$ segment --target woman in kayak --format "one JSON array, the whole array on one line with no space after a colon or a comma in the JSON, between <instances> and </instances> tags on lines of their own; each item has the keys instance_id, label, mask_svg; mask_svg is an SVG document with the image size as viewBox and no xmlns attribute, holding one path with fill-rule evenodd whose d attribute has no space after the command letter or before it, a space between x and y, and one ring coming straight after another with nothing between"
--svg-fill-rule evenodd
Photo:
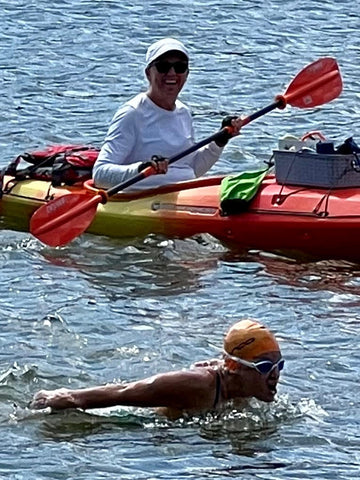
<instances>
[{"instance_id":1,"label":"woman in kayak","mask_svg":"<svg viewBox=\"0 0 360 480\"><path fill-rule=\"evenodd\" d=\"M186 48L180 41L170 38L163 38L150 46L147 51L145 73L149 83L147 91L140 93L120 107L113 118L99 156L93 168L93 177L95 185L100 188L108 188L121 183L136 175L146 167L152 165L157 173L166 174L160 176L156 175L142 180L134 188L141 189L188 180L204 175L218 159L229 138L239 134L241 123L240 118L227 117L221 126L232 125L232 134L227 134L168 166L167 158L178 154L194 145L194 134L191 114L188 108L177 98L189 75L189 56Z\"/></svg>"},{"instance_id":2,"label":"woman in kayak","mask_svg":"<svg viewBox=\"0 0 360 480\"><path fill-rule=\"evenodd\" d=\"M255 321L246 319L236 323L230 328L224 338L223 358L196 363L190 369L159 374L149 378L125 384L111 384L85 389L71 390L64 388L49 391L43 390L35 394L30 408L40 409L48 407L57 410L72 408L88 409L109 407L119 405L141 407L154 407L161 414L173 419L177 418L184 414L194 414L213 410L231 400L242 400L249 397L254 397L267 403L274 400L280 373L284 365L279 346L275 337L266 327Z\"/></svg>"}]
</instances>

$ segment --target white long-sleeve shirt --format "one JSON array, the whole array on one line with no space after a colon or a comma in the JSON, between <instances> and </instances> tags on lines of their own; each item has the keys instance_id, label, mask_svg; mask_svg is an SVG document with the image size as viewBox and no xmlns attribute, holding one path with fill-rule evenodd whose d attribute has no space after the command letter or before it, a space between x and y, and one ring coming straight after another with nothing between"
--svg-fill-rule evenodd
<instances>
[{"instance_id":1,"label":"white long-sleeve shirt","mask_svg":"<svg viewBox=\"0 0 360 480\"><path fill-rule=\"evenodd\" d=\"M182 152L194 144L194 136L192 120L189 109L180 101L176 100L176 107L172 112L159 107L143 92L132 99L119 108L112 121L98 158L93 169L93 178L96 186L102 188L110 188L125 181L138 174L138 167L143 162L149 161L154 154L168 158ZM218 159L223 149L213 142L170 165L167 174L153 175L133 185L132 189L136 190L150 188L196 178L205 174Z\"/></svg>"}]
</instances>

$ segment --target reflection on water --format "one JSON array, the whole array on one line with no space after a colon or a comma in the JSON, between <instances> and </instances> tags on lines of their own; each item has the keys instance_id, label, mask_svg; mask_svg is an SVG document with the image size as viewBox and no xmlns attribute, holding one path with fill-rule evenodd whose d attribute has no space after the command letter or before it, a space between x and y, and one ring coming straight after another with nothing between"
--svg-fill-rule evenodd
<instances>
[{"instance_id":1,"label":"reflection on water","mask_svg":"<svg viewBox=\"0 0 360 480\"><path fill-rule=\"evenodd\" d=\"M360 269L358 265L343 261L327 261L308 262L286 258L261 252L239 252L229 251L210 236L204 235L184 240L168 239L159 236L151 235L143 239L135 239L130 242L100 237L86 236L71 245L61 249L42 248L41 253L46 260L56 265L80 270L93 285L109 294L116 291L120 281L128 296L145 297L151 295L176 295L182 292L195 291L201 287L200 277L215 270L221 262L240 265L253 264L262 274L271 276L277 283L312 290L328 290L339 293L357 294L360 286Z\"/></svg>"},{"instance_id":2,"label":"reflection on water","mask_svg":"<svg viewBox=\"0 0 360 480\"><path fill-rule=\"evenodd\" d=\"M176 295L186 292L195 291L200 288L199 277L207 272L214 270L225 249L210 237L205 236L182 240L170 240L162 237L150 235L144 239L133 239L129 242L101 237L94 237L90 235L62 249L51 249L44 247L41 252L45 259L55 265L75 268L82 272L91 284L110 295L115 295L120 283L129 297L139 297Z\"/></svg>"},{"instance_id":3,"label":"reflection on water","mask_svg":"<svg viewBox=\"0 0 360 480\"><path fill-rule=\"evenodd\" d=\"M260 252L246 258L250 261L259 262L264 268L264 273L268 274L277 282L283 284L316 291L321 290L329 290L340 293L351 293L358 295L360 284L360 269L359 265L343 261L335 261L330 260L314 262L304 262L288 259Z\"/></svg>"}]
</instances>

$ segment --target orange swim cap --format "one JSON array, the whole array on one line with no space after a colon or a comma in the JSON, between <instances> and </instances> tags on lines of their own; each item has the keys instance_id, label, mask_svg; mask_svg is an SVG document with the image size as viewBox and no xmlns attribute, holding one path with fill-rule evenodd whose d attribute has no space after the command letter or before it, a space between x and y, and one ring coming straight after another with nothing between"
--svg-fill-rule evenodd
<instances>
[{"instance_id":1,"label":"orange swim cap","mask_svg":"<svg viewBox=\"0 0 360 480\"><path fill-rule=\"evenodd\" d=\"M251 360L262 355L262 354L274 351L280 351L280 348L275 337L266 327L255 321L250 319L246 319L238 322L231 327L225 336L224 341L224 351L230 355L238 357L245 360Z\"/></svg>"}]
</instances>

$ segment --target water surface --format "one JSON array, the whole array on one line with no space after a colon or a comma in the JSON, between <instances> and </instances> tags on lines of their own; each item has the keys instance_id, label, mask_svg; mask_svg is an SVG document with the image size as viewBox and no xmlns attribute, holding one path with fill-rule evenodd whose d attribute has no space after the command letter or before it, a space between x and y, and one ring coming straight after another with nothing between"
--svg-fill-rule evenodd
<instances>
[{"instance_id":1,"label":"water surface","mask_svg":"<svg viewBox=\"0 0 360 480\"><path fill-rule=\"evenodd\" d=\"M64 248L46 248L28 234L10 230L3 223L0 232L0 323L0 392L3 445L0 455L0 479L197 479L220 478L267 479L354 479L360 475L359 405L359 265L336 262L301 263L253 251L244 256L228 251L208 236L181 241L151 236L126 242L85 234ZM359 142L359 14L351 1L238 1L152 2L57 0L17 1L2 4L0 40L2 114L0 118L1 167L23 151L61 142L101 144L109 121L118 105L145 87L144 56L147 45L162 36L177 36L187 44L191 53L191 74L181 98L193 108L196 136L200 140L217 130L225 113L250 113L272 102L274 96L284 90L298 70L321 55L337 57L344 80L344 91L339 99L310 111L290 109L270 113L245 128L241 136L230 143L212 173L227 173L261 166L284 133L302 134L309 130L322 130L325 135L339 143L352 134ZM169 422L146 410L118 408L88 412L63 412L52 415L29 410L28 403L38 388L82 387L113 381L132 380L165 370L187 368L193 361L219 355L222 336L230 324L244 316L260 318L278 334L286 363L276 403L268 406L254 401L243 412L230 409L220 414Z\"/></svg>"}]
</instances>

